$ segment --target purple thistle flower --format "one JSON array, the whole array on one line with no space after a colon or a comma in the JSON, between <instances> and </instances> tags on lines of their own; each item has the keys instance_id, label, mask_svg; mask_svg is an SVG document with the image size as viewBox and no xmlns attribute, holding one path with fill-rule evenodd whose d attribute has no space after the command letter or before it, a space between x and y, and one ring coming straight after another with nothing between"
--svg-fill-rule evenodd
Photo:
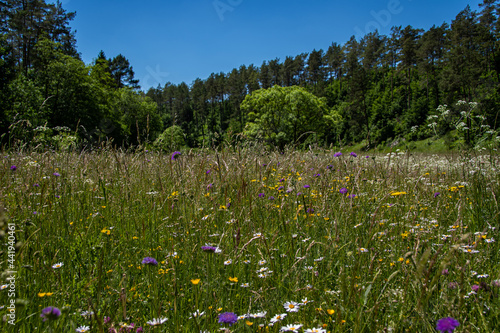
<instances>
[{"instance_id":1,"label":"purple thistle flower","mask_svg":"<svg viewBox=\"0 0 500 333\"><path fill-rule=\"evenodd\" d=\"M278 181L280 182L284 182L286 180L283 178Z\"/></svg>"},{"instance_id":2,"label":"purple thistle flower","mask_svg":"<svg viewBox=\"0 0 500 333\"><path fill-rule=\"evenodd\" d=\"M310 188L310 185L304 185L303 187L307 189L308 188Z\"/></svg>"},{"instance_id":3,"label":"purple thistle flower","mask_svg":"<svg viewBox=\"0 0 500 333\"><path fill-rule=\"evenodd\" d=\"M440 192L436 192L435 194L434 192L434 198L435 198L440 195Z\"/></svg>"},{"instance_id":4,"label":"purple thistle flower","mask_svg":"<svg viewBox=\"0 0 500 333\"><path fill-rule=\"evenodd\" d=\"M341 188L339 191L340 194L346 194L348 192L347 188Z\"/></svg>"},{"instance_id":5,"label":"purple thistle flower","mask_svg":"<svg viewBox=\"0 0 500 333\"><path fill-rule=\"evenodd\" d=\"M58 319L61 314L60 310L58 308L51 306L50 306L43 309L41 314L40 317L44 319L42 320L45 321L48 319L50 320L54 320Z\"/></svg>"},{"instance_id":6,"label":"purple thistle flower","mask_svg":"<svg viewBox=\"0 0 500 333\"><path fill-rule=\"evenodd\" d=\"M460 325L458 321L455 319L451 317L441 318L437 323L436 328L438 331L451 333L452 332Z\"/></svg>"},{"instance_id":7,"label":"purple thistle flower","mask_svg":"<svg viewBox=\"0 0 500 333\"><path fill-rule=\"evenodd\" d=\"M448 275L449 274L449 270L447 269L443 269L441 273L443 275Z\"/></svg>"},{"instance_id":8,"label":"purple thistle flower","mask_svg":"<svg viewBox=\"0 0 500 333\"><path fill-rule=\"evenodd\" d=\"M298 192L297 195L298 196L302 195L302 192Z\"/></svg>"},{"instance_id":9,"label":"purple thistle flower","mask_svg":"<svg viewBox=\"0 0 500 333\"><path fill-rule=\"evenodd\" d=\"M238 316L235 314L231 312L226 312L219 315L219 319L218 322L222 324L229 324L230 327L238 321Z\"/></svg>"},{"instance_id":10,"label":"purple thistle flower","mask_svg":"<svg viewBox=\"0 0 500 333\"><path fill-rule=\"evenodd\" d=\"M17 166L16 165L12 165L10 168L11 171L16 171L17 170Z\"/></svg>"},{"instance_id":11,"label":"purple thistle flower","mask_svg":"<svg viewBox=\"0 0 500 333\"><path fill-rule=\"evenodd\" d=\"M32 186L37 187L41 186L37 183L36 183Z\"/></svg>"},{"instance_id":12,"label":"purple thistle flower","mask_svg":"<svg viewBox=\"0 0 500 333\"><path fill-rule=\"evenodd\" d=\"M351 199L356 197L356 194L352 194L348 196L348 198L352 198Z\"/></svg>"},{"instance_id":13,"label":"purple thistle flower","mask_svg":"<svg viewBox=\"0 0 500 333\"><path fill-rule=\"evenodd\" d=\"M352 152L351 151L350 156L355 157L357 157L357 154L355 152Z\"/></svg>"},{"instance_id":14,"label":"purple thistle flower","mask_svg":"<svg viewBox=\"0 0 500 333\"><path fill-rule=\"evenodd\" d=\"M272 200L276 199L272 196L271 195L268 199L272 201Z\"/></svg>"},{"instance_id":15,"label":"purple thistle flower","mask_svg":"<svg viewBox=\"0 0 500 333\"><path fill-rule=\"evenodd\" d=\"M211 170L207 170L206 173L207 175L210 174Z\"/></svg>"},{"instance_id":16,"label":"purple thistle flower","mask_svg":"<svg viewBox=\"0 0 500 333\"><path fill-rule=\"evenodd\" d=\"M314 213L314 209L312 208L308 208L307 211L307 213L311 214Z\"/></svg>"},{"instance_id":17,"label":"purple thistle flower","mask_svg":"<svg viewBox=\"0 0 500 333\"><path fill-rule=\"evenodd\" d=\"M322 175L318 173L319 174L315 174L314 177L320 177Z\"/></svg>"},{"instance_id":18,"label":"purple thistle flower","mask_svg":"<svg viewBox=\"0 0 500 333\"><path fill-rule=\"evenodd\" d=\"M149 265L157 266L158 264L158 263L155 258L150 257L146 257L142 260L142 264Z\"/></svg>"},{"instance_id":19,"label":"purple thistle flower","mask_svg":"<svg viewBox=\"0 0 500 333\"><path fill-rule=\"evenodd\" d=\"M205 245L206 246L201 246L201 248L203 251L212 253L216 251L217 249L216 247Z\"/></svg>"},{"instance_id":20,"label":"purple thistle flower","mask_svg":"<svg viewBox=\"0 0 500 333\"><path fill-rule=\"evenodd\" d=\"M284 186L280 186L280 188L279 186L277 190L279 191L284 189Z\"/></svg>"},{"instance_id":21,"label":"purple thistle flower","mask_svg":"<svg viewBox=\"0 0 500 333\"><path fill-rule=\"evenodd\" d=\"M367 155L366 158L370 158L371 157Z\"/></svg>"},{"instance_id":22,"label":"purple thistle flower","mask_svg":"<svg viewBox=\"0 0 500 333\"><path fill-rule=\"evenodd\" d=\"M265 194L263 193L259 193L258 196L260 198L264 198L265 196Z\"/></svg>"},{"instance_id":23,"label":"purple thistle flower","mask_svg":"<svg viewBox=\"0 0 500 333\"><path fill-rule=\"evenodd\" d=\"M144 331L142 327L142 326L138 328L137 327L136 333L143 333Z\"/></svg>"},{"instance_id":24,"label":"purple thistle flower","mask_svg":"<svg viewBox=\"0 0 500 333\"><path fill-rule=\"evenodd\" d=\"M58 172L54 172L53 175L53 176L57 177L61 176Z\"/></svg>"},{"instance_id":25,"label":"purple thistle flower","mask_svg":"<svg viewBox=\"0 0 500 333\"><path fill-rule=\"evenodd\" d=\"M105 316L104 319L104 324L108 324L111 323L112 320L111 319L109 316Z\"/></svg>"},{"instance_id":26,"label":"purple thistle flower","mask_svg":"<svg viewBox=\"0 0 500 333\"><path fill-rule=\"evenodd\" d=\"M172 153L171 160L175 160L182 154L178 151L176 151Z\"/></svg>"},{"instance_id":27,"label":"purple thistle flower","mask_svg":"<svg viewBox=\"0 0 500 333\"><path fill-rule=\"evenodd\" d=\"M334 157L338 157L342 156L342 153L340 152L338 152L334 154Z\"/></svg>"},{"instance_id":28,"label":"purple thistle flower","mask_svg":"<svg viewBox=\"0 0 500 333\"><path fill-rule=\"evenodd\" d=\"M477 285L475 284L471 286L472 290L475 292L479 291L481 289L480 285Z\"/></svg>"}]
</instances>

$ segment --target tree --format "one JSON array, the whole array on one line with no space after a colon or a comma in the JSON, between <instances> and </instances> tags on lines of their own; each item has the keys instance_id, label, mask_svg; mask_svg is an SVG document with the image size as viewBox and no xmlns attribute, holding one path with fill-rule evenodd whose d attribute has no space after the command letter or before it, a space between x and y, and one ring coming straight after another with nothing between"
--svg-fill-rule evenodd
<instances>
[{"instance_id":1,"label":"tree","mask_svg":"<svg viewBox=\"0 0 500 333\"><path fill-rule=\"evenodd\" d=\"M134 73L133 68L130 64L129 60L125 58L121 53L109 61L110 70L112 78L115 80L116 87L119 88L128 87L134 89L139 89L140 87L138 84L140 80L134 79Z\"/></svg>"},{"instance_id":2,"label":"tree","mask_svg":"<svg viewBox=\"0 0 500 333\"><path fill-rule=\"evenodd\" d=\"M308 134L316 133L322 135L323 119L328 113L325 100L317 97L310 93L306 89L297 86L287 87L275 86L271 88L258 90L247 96L241 105L241 109L246 112L248 121L246 125L244 133L250 137L256 139L260 137L270 144L282 148L287 144L294 144L306 139Z\"/></svg>"}]
</instances>

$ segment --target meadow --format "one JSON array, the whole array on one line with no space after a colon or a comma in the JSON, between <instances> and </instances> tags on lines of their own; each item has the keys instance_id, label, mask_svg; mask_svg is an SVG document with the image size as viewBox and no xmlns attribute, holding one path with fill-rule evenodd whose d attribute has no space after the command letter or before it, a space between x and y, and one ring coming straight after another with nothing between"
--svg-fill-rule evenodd
<instances>
[{"instance_id":1,"label":"meadow","mask_svg":"<svg viewBox=\"0 0 500 333\"><path fill-rule=\"evenodd\" d=\"M500 248L498 243L500 178L498 154L489 151L434 155L396 151L368 156L351 152L319 149L274 151L236 146L213 151L203 150L163 153L144 150L129 152L104 148L81 152L21 151L2 153L0 172L0 203L3 207L0 291L1 332L245 332L445 332L448 324L450 332L500 332Z\"/></svg>"}]
</instances>

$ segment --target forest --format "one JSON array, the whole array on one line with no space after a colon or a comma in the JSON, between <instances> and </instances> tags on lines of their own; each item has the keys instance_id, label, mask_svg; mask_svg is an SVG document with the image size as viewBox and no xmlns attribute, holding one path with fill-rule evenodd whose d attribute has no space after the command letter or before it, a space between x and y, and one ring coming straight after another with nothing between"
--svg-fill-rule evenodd
<instances>
[{"instance_id":1,"label":"forest","mask_svg":"<svg viewBox=\"0 0 500 333\"><path fill-rule=\"evenodd\" d=\"M261 65L243 64L227 73L212 73L208 78L198 78L190 83L168 83L143 91L125 54L108 56L102 50L91 64L84 64L78 51L75 34L70 25L76 14L65 10L60 2L52 4L42 0L0 0L0 142L5 148L23 144L59 148L94 146L106 141L120 147L148 146L171 151L182 148L216 147L225 141L256 141L271 146L302 145L339 146L360 143L368 150L400 142L409 142L431 138L446 138L450 148L459 145L472 147L498 141L498 112L500 104L500 1L486 0L475 10L467 6L451 22L433 26L427 30L411 27L393 26L389 37L373 31L358 39L354 36L343 45L337 43L305 53L264 61Z\"/></svg>"}]
</instances>

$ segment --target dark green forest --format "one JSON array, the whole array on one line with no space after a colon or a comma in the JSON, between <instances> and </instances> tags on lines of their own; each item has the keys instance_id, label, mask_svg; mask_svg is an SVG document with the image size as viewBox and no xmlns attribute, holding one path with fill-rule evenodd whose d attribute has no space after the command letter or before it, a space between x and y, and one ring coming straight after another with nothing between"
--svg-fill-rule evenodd
<instances>
[{"instance_id":1,"label":"dark green forest","mask_svg":"<svg viewBox=\"0 0 500 333\"><path fill-rule=\"evenodd\" d=\"M256 141L279 147L313 143L323 146L363 143L367 150L401 141L409 142L434 137L447 137L448 141L470 146L497 141L500 104L500 1L486 0L476 9L466 7L451 22L433 26L427 31L409 26L394 26L389 37L373 31L358 39L353 37L343 45L337 43L306 53L268 60L259 65L243 64L228 73L212 73L208 78L198 78L193 83L166 84L143 91L126 56L119 54L108 58L104 51L99 52L91 64L84 64L78 52L75 34L70 25L76 13L66 11L60 3L49 4L42 0L0 0L0 142L5 147L27 144L35 146L62 148L91 146L106 142L122 147L147 146L170 150L185 147L213 147L225 141Z\"/></svg>"}]
</instances>

